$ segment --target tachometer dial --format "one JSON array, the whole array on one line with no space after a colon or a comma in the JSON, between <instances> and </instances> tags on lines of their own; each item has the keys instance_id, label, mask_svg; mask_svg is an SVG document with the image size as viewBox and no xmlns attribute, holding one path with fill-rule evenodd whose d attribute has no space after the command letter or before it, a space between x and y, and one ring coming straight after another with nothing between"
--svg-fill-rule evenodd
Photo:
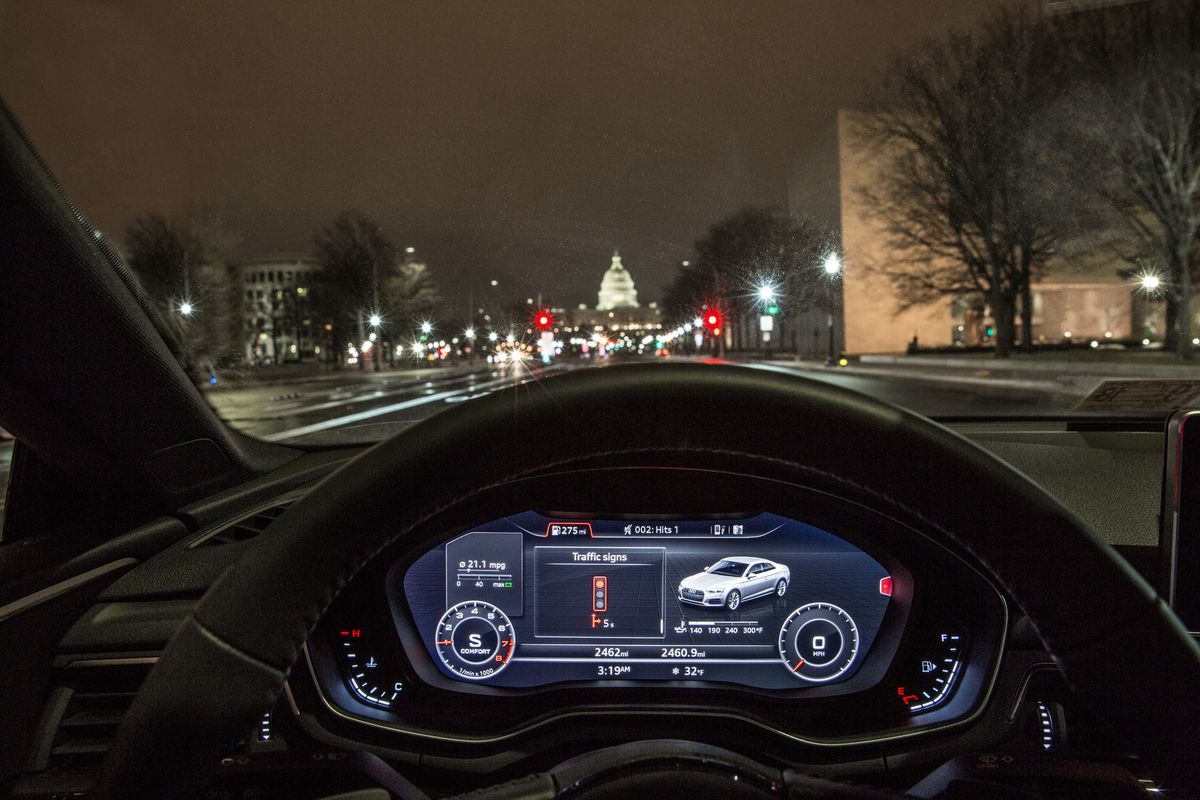
<instances>
[{"instance_id":1,"label":"tachometer dial","mask_svg":"<svg viewBox=\"0 0 1200 800\"><path fill-rule=\"evenodd\" d=\"M383 707L393 707L403 688L403 681L379 650L369 631L357 627L338 630L338 652L349 691L360 701L368 705Z\"/></svg>"},{"instance_id":2,"label":"tachometer dial","mask_svg":"<svg viewBox=\"0 0 1200 800\"><path fill-rule=\"evenodd\" d=\"M779 636L779 653L784 664L791 673L802 680L819 683L831 681L843 675L854 662L859 646L858 631L853 619L842 609L829 603L817 602L802 606L791 613L782 624Z\"/></svg>"},{"instance_id":3,"label":"tachometer dial","mask_svg":"<svg viewBox=\"0 0 1200 800\"><path fill-rule=\"evenodd\" d=\"M512 623L502 610L489 603L471 600L458 603L446 611L436 629L435 648L443 664L455 675L470 680L483 680L494 676L506 667L515 649L516 643Z\"/></svg>"}]
</instances>

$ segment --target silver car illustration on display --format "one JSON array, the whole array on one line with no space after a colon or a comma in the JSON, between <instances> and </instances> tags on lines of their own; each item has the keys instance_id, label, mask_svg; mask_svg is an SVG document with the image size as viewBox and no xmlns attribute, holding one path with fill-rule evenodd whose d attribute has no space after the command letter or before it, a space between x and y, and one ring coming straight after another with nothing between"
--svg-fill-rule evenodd
<instances>
[{"instance_id":1,"label":"silver car illustration on display","mask_svg":"<svg viewBox=\"0 0 1200 800\"><path fill-rule=\"evenodd\" d=\"M681 581L678 588L678 598L681 602L708 607L721 607L734 611L744 602L769 595L783 597L786 593L790 579L790 569L784 565L758 557L724 557L701 572L688 576Z\"/></svg>"}]
</instances>

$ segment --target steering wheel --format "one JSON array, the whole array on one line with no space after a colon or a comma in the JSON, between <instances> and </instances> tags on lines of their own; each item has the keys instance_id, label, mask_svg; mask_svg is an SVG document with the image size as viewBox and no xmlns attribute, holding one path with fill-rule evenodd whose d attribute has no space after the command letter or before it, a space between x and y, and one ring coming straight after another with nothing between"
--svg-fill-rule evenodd
<instances>
[{"instance_id":1,"label":"steering wheel","mask_svg":"<svg viewBox=\"0 0 1200 800\"><path fill-rule=\"evenodd\" d=\"M248 553L214 584L173 638L131 705L106 760L102 794L127 799L181 796L202 786L224 749L275 703L307 637L341 589L370 559L428 519L495 486L543 472L605 464L712 468L770 477L833 493L909 520L931 537L968 554L1024 611L1080 701L1120 731L1124 740L1178 784L1199 788L1200 650L1153 589L1076 517L1022 475L943 426L865 396L797 376L725 365L655 364L584 370L510 389L464 403L371 448L341 467L279 518ZM677 768L658 769L654 782L691 780L682 757Z\"/></svg>"}]
</instances>

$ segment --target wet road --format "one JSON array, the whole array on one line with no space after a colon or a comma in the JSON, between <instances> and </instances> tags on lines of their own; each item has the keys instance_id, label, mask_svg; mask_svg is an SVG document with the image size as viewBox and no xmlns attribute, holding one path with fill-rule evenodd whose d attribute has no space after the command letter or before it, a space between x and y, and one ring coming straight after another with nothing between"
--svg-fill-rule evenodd
<instances>
[{"instance_id":1,"label":"wet road","mask_svg":"<svg viewBox=\"0 0 1200 800\"><path fill-rule=\"evenodd\" d=\"M224 420L247 434L270 441L332 444L374 441L410 425L446 407L514 384L541 379L580 366L576 364L548 366L525 364L502 366L474 365L421 368L380 372L349 370L255 384L250 381L229 381L205 391L205 396Z\"/></svg>"},{"instance_id":2,"label":"wet road","mask_svg":"<svg viewBox=\"0 0 1200 800\"><path fill-rule=\"evenodd\" d=\"M230 382L206 391L206 396L226 421L253 436L286 443L348 443L377 440L449 406L518 382L542 379L593 365L589 362L566 361L548 366L528 365L498 367L486 365L422 368L379 373L350 370L259 384ZM781 363L747 365L748 368L789 372L808 376L936 417L971 416L999 416L1062 410L1078 398L1053 384L974 381L942 377L883 374Z\"/></svg>"},{"instance_id":3,"label":"wet road","mask_svg":"<svg viewBox=\"0 0 1200 800\"><path fill-rule=\"evenodd\" d=\"M485 364L419 368L381 372L346 370L255 381L254 373L205 388L204 395L227 423L252 436L288 444L357 444L379 440L445 408L516 383L547 378L576 369L597 366L592 362L570 360L547 366L529 363L499 367ZM1019 414L1057 413L1067 409L1082 396L1079 389L1048 382L991 381L975 378L904 374L866 369L831 369L812 363L773 362L746 364L747 368L801 374L935 417L998 417ZM0 440L0 520L11 460L12 442Z\"/></svg>"}]
</instances>

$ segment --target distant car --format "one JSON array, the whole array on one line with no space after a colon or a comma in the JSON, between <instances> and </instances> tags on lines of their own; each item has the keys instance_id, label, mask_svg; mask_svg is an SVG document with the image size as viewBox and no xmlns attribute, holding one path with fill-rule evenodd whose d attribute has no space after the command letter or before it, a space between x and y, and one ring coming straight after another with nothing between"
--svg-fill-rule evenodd
<instances>
[{"instance_id":1,"label":"distant car","mask_svg":"<svg viewBox=\"0 0 1200 800\"><path fill-rule=\"evenodd\" d=\"M768 595L783 597L786 593L790 579L790 569L785 565L759 558L738 556L723 558L701 572L685 577L678 586L678 598L681 602L708 607L722 607L735 611L743 602Z\"/></svg>"}]
</instances>

